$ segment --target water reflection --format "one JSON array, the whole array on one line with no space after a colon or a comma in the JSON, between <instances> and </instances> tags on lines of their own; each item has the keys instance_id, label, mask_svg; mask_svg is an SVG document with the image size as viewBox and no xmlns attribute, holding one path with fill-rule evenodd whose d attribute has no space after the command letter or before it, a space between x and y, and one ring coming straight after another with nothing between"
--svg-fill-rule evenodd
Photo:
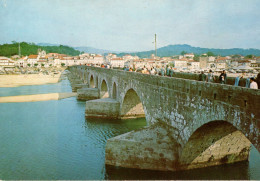
<instances>
[{"instance_id":1,"label":"water reflection","mask_svg":"<svg viewBox=\"0 0 260 181\"><path fill-rule=\"evenodd\" d=\"M215 179L219 180L226 179L224 180L235 179L233 180L240 179L245 179L245 180L250 178L248 174L248 162L243 162L239 163L233 164L228 165L216 166L199 169L196 169L185 171L167 172L169 171L156 171L144 170L124 168L110 166L106 165L106 179L113 180L122 180L124 179L129 180L127 179L134 180L145 180L149 179L156 180L158 179L163 180L173 179L184 180L189 179L187 180L192 180L196 179L200 180L207 179Z\"/></svg>"}]
</instances>

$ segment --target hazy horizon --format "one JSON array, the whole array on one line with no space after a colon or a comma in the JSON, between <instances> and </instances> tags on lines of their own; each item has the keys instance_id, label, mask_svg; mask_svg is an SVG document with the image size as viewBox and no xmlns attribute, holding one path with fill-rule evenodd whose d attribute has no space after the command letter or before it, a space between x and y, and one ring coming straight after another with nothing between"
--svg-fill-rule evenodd
<instances>
[{"instance_id":1,"label":"hazy horizon","mask_svg":"<svg viewBox=\"0 0 260 181\"><path fill-rule=\"evenodd\" d=\"M14 0L0 0L0 44L9 43L12 41L22 42L20 41L39 43L61 44L76 47L88 47L105 50L128 52L148 51L154 49L154 34L157 33L157 46L158 48L170 45L181 44L187 44L195 47L223 49L237 48L250 49L248 48L260 49L260 12L258 9L260 6L260 0L229 0L231 1L221 0L217 1L211 0L133 0L120 1L120 0Z\"/></svg>"}]
</instances>

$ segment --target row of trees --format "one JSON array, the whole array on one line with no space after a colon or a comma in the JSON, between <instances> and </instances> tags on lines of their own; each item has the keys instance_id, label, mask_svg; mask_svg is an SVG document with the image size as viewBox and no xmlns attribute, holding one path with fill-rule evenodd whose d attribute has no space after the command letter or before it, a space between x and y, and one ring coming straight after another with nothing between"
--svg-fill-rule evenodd
<instances>
[{"instance_id":1,"label":"row of trees","mask_svg":"<svg viewBox=\"0 0 260 181\"><path fill-rule=\"evenodd\" d=\"M32 54L36 54L38 53L38 49L45 50L47 54L48 53L56 53L65 54L73 56L76 56L80 54L81 52L71 47L62 45L56 46L39 46L33 43L22 42L20 43L21 55L23 56L27 56ZM12 44L6 44L0 45L0 55L9 57L14 55L18 55L19 53L19 43L14 41L13 40Z\"/></svg>"}]
</instances>

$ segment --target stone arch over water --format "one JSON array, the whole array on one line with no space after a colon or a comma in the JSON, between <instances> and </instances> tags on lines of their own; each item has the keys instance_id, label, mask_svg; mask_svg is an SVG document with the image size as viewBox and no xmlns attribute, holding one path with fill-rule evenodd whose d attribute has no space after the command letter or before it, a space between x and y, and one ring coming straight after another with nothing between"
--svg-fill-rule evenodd
<instances>
[{"instance_id":1,"label":"stone arch over water","mask_svg":"<svg viewBox=\"0 0 260 181\"><path fill-rule=\"evenodd\" d=\"M210 166L231 163L240 161L244 161L248 160L251 142L245 137L245 135L230 123L226 121L212 121L203 125L194 131L183 148L180 155L180 163L182 168L186 169L190 169Z\"/></svg>"},{"instance_id":2,"label":"stone arch over water","mask_svg":"<svg viewBox=\"0 0 260 181\"><path fill-rule=\"evenodd\" d=\"M105 80L104 78L103 80L100 87L100 98L108 98L109 96L108 86L106 81Z\"/></svg>"},{"instance_id":3,"label":"stone arch over water","mask_svg":"<svg viewBox=\"0 0 260 181\"><path fill-rule=\"evenodd\" d=\"M128 89L123 99L121 107L121 117L124 118L129 118L134 117L132 118L141 117L145 117L145 114L143 105L140 98L134 89Z\"/></svg>"}]
</instances>

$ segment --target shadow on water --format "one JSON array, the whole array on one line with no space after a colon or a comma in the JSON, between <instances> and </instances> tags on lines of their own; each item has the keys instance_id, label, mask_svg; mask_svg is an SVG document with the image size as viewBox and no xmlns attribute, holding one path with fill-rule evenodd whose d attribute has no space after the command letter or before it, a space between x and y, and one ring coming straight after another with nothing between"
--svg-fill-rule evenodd
<instances>
[{"instance_id":1,"label":"shadow on water","mask_svg":"<svg viewBox=\"0 0 260 181\"><path fill-rule=\"evenodd\" d=\"M151 179L155 180L160 179L158 180L179 179L186 180L199 179L199 180L203 179L208 179L227 180L232 179L236 180L238 179L240 180L249 179L248 171L248 167L249 163L247 162L242 162L238 163L227 165L216 166L204 168L190 170L182 171L171 172L169 171L159 171L143 170L126 168L110 166L111 165L106 165L106 174L105 179L110 180L120 180L124 179L129 180L144 180Z\"/></svg>"},{"instance_id":2,"label":"shadow on water","mask_svg":"<svg viewBox=\"0 0 260 181\"><path fill-rule=\"evenodd\" d=\"M146 122L145 118L140 118L124 120L116 119L91 119L87 118L89 119L85 119L85 129L87 134L91 132L96 132L91 134L94 135L99 135L96 139L95 137L97 146L103 145L104 148L108 139L117 136L143 127L146 126Z\"/></svg>"}]
</instances>

